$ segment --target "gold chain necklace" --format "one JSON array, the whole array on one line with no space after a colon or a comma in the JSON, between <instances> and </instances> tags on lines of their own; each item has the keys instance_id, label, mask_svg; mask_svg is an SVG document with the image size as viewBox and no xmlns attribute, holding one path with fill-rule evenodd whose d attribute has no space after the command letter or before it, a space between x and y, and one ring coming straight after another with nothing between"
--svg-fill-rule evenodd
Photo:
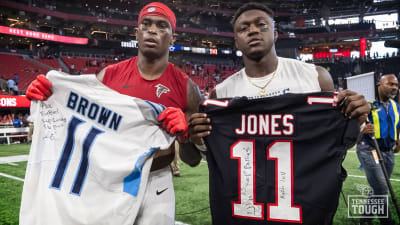
<instances>
[{"instance_id":1,"label":"gold chain necklace","mask_svg":"<svg viewBox=\"0 0 400 225\"><path fill-rule=\"evenodd\" d=\"M254 83L251 79L247 74L245 74L249 82L254 86L260 89L261 89L259 93L261 96L265 96L266 94L266 90L265 90L266 88L271 82L274 78L276 74L278 68L279 60L275 70L272 74L272 75L271 79L266 82L267 83L262 86L260 86Z\"/></svg>"}]
</instances>

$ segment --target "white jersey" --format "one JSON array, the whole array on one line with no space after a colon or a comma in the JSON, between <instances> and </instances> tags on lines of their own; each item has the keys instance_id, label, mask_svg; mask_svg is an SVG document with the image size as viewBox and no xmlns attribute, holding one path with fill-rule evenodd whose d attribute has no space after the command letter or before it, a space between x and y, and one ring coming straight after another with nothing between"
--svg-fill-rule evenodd
<instances>
[{"instance_id":1,"label":"white jersey","mask_svg":"<svg viewBox=\"0 0 400 225\"><path fill-rule=\"evenodd\" d=\"M25 177L20 214L20 224L49 225L108 224L129 225L133 224L143 198L152 161L152 153L158 149L167 149L175 139L161 129L157 120L158 115L164 110L164 106L117 93L104 85L93 75L73 76L64 75L60 72L51 71L46 75L53 85L53 95L46 101L38 102L32 101L31 112L34 119L35 128Z\"/></svg>"},{"instance_id":2,"label":"white jersey","mask_svg":"<svg viewBox=\"0 0 400 225\"><path fill-rule=\"evenodd\" d=\"M259 78L251 78L246 76L245 68L242 69L228 78L224 81L216 86L216 92L217 98L237 97L244 96L260 96L260 88L257 87L250 83L248 79L259 86L262 86L269 82L270 82L266 88L266 97L282 95L288 93L302 93L319 92L321 91L318 79L318 74L315 65L303 62L293 59L278 57L278 65L274 78L272 74Z\"/></svg>"}]
</instances>

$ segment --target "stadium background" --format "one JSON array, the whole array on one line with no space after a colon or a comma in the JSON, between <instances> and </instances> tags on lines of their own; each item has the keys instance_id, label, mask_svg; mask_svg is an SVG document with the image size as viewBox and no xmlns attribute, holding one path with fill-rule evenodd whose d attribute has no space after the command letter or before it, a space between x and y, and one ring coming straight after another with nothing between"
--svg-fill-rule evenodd
<instances>
[{"instance_id":1,"label":"stadium background","mask_svg":"<svg viewBox=\"0 0 400 225\"><path fill-rule=\"evenodd\" d=\"M137 55L137 45L134 34L139 10L150 1L128 0L108 0L104 1L84 0L55 1L24 0L10 1L0 0L0 144L0 157L29 154L29 144L15 144L27 141L26 132L8 133L3 130L13 127L12 122L18 117L26 127L29 108L23 98L15 95L24 95L28 84L39 74L54 69L73 74L91 74L96 73L106 66ZM279 35L276 45L278 56L295 58L325 67L331 74L337 89L341 89L344 85L343 78L373 71L376 77L386 73L393 73L400 77L400 53L398 48L388 48L384 46L385 41L398 40L394 44L398 46L399 35L400 0L332 0L326 1L304 0L272 0L263 2L276 12L275 18ZM236 9L246 1L230 1L194 0L190 1L168 0L163 2L170 6L177 16L177 41L170 50L170 61L187 73L199 86L203 94L207 95L215 85L241 68L242 64L241 54L235 48L230 21ZM205 162L195 168L190 168L182 164L182 176L174 179L177 198L177 220L191 224L210 224L208 201L208 181L207 168ZM22 182L18 179L23 179L26 165L26 161L5 163L0 160L0 224L17 224ZM344 164L350 175L344 185L345 195L358 194L366 184L363 172L358 170L358 161L354 152L350 151ZM354 224L353 220L347 218L347 209L342 200L334 224ZM393 177L393 183L396 194L400 192L400 175L397 162ZM17 74L18 91L9 90L7 81L15 79ZM14 144L8 146L6 136Z\"/></svg>"}]
</instances>

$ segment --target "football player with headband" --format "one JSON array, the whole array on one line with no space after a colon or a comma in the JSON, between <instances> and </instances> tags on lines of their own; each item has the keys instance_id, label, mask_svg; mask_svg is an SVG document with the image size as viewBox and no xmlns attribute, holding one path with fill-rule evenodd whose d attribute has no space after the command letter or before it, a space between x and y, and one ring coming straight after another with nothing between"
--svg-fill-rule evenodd
<instances>
[{"instance_id":1,"label":"football player with headband","mask_svg":"<svg viewBox=\"0 0 400 225\"><path fill-rule=\"evenodd\" d=\"M158 118L164 129L172 135L176 135L182 149L188 148L192 150L194 146L188 141L187 134L188 127L186 119L192 114L197 112L201 97L198 87L187 75L168 61L170 47L176 39L176 16L169 7L161 3L153 2L143 7L139 13L138 26L135 30L138 43L138 56L107 67L97 74L97 78L110 88L120 93L161 104L168 107ZM168 151L156 151L145 195L135 224L174 224L175 206L175 201L170 164L174 157L174 144ZM51 94L51 84L44 75L39 75L29 86L26 93L27 97L33 100L46 100ZM198 157L199 153L195 151L188 151L191 157Z\"/></svg>"}]
</instances>

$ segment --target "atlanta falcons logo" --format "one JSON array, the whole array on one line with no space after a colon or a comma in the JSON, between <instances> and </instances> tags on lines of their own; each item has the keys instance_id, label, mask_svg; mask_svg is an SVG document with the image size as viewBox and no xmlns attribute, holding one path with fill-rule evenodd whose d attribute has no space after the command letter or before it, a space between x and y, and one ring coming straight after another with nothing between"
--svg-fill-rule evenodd
<instances>
[{"instance_id":1,"label":"atlanta falcons logo","mask_svg":"<svg viewBox=\"0 0 400 225\"><path fill-rule=\"evenodd\" d=\"M158 84L154 87L157 87L156 94L159 99L160 97L163 93L166 93L170 91L170 89L165 86L161 84Z\"/></svg>"}]
</instances>

